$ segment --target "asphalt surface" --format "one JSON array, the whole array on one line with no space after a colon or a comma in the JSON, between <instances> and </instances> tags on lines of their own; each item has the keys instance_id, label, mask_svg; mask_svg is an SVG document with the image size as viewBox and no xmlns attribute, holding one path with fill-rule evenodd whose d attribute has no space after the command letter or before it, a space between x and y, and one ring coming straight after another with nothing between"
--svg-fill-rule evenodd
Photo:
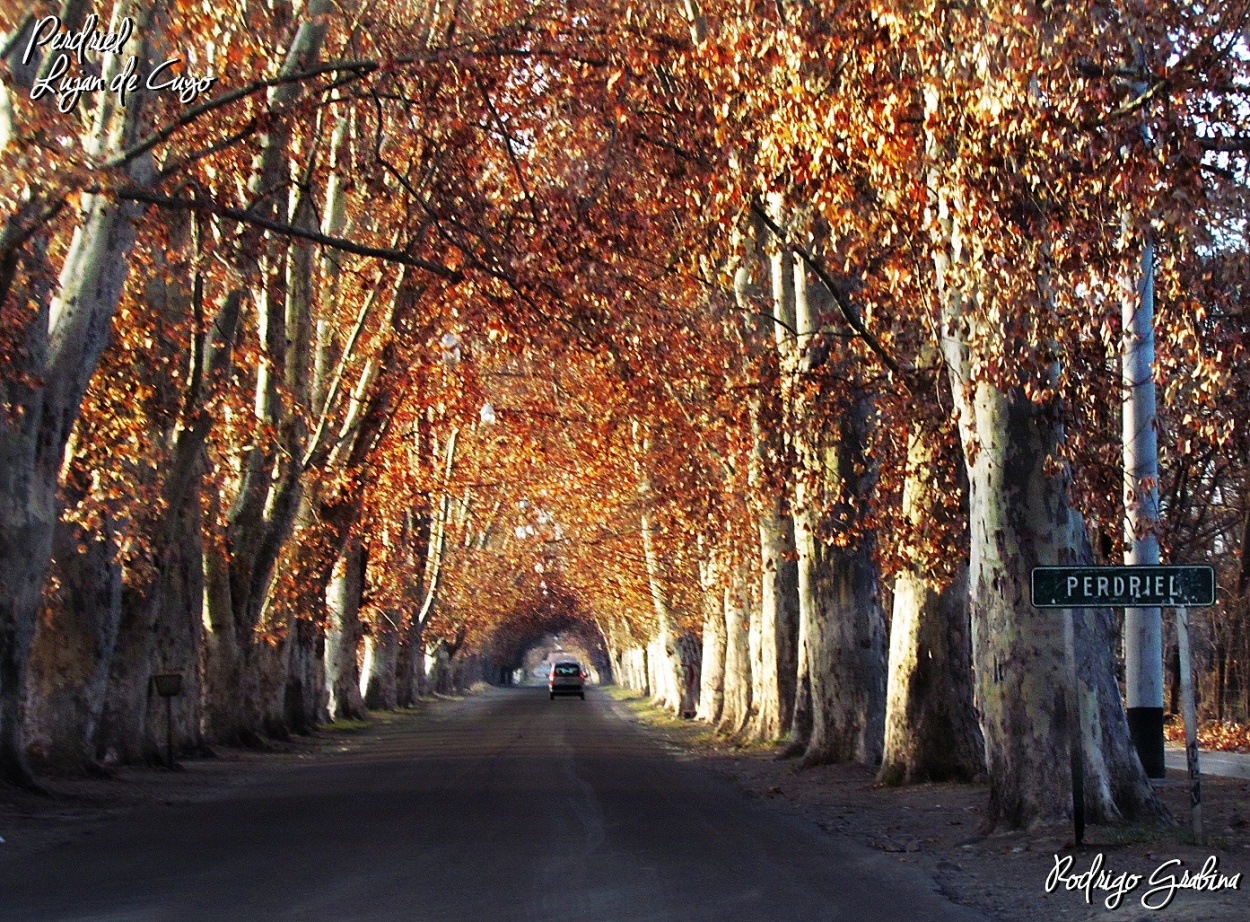
<instances>
[{"instance_id":1,"label":"asphalt surface","mask_svg":"<svg viewBox=\"0 0 1250 922\"><path fill-rule=\"evenodd\" d=\"M549 702L544 688L497 690L442 708L350 751L291 766L206 802L153 808L111 821L88 836L27 856L0 869L0 920L65 920L415 920L576 922L806 920L970 922L984 918L939 896L931 878L880 853L843 840L764 802L753 801L696 763L683 761L630 722L619 704L593 687L584 702L572 697Z\"/></svg>"},{"instance_id":2,"label":"asphalt surface","mask_svg":"<svg viewBox=\"0 0 1250 922\"><path fill-rule=\"evenodd\" d=\"M1250 779L1250 754L1200 750L1198 760L1200 774L1242 779ZM1188 770L1185 748L1167 747L1165 751L1165 768L1184 771Z\"/></svg>"}]
</instances>

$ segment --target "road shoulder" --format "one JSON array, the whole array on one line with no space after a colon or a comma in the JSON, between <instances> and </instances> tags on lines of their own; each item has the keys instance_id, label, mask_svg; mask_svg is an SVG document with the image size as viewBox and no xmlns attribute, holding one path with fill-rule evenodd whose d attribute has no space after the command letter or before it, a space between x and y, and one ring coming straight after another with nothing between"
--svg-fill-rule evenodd
<instances>
[{"instance_id":1,"label":"road shoulder","mask_svg":"<svg viewBox=\"0 0 1250 922\"><path fill-rule=\"evenodd\" d=\"M706 724L678 720L615 688L614 707L627 713L662 744L682 758L698 761L731 782L743 797L804 818L826 832L875 849L898 862L929 873L938 889L955 902L1008 922L1034 922L1038 917L1071 920L1121 918L1136 922L1245 922L1250 910L1250 781L1225 778L1204 778L1204 809L1208 845L1193 845L1188 834L1188 786L1180 772L1171 772L1158 791L1181 824L1174 831L1133 827L1090 827L1084 848L1072 849L1070 827L981 835L989 789L982 785L929 784L900 788L876 787L872 772L863 766L822 766L799 771L793 761L777 759L774 747L741 747L710 733ZM1155 875L1161 885L1189 870L1195 876L1213 856L1219 875L1242 874L1237 887L1203 892L1179 891L1164 909L1142 905ZM1067 890L1061 881L1047 894L1047 880L1060 862L1067 867L1057 878L1073 878L1097 865L1099 871L1143 877L1114 911L1104 905L1110 893L1092 890L1089 902L1079 885Z\"/></svg>"}]
</instances>

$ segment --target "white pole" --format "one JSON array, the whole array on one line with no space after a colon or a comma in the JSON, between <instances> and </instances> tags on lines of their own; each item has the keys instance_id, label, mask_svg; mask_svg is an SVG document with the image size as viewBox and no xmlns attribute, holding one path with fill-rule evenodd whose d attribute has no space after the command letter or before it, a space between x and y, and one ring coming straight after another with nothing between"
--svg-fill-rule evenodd
<instances>
[{"instance_id":1,"label":"white pole","mask_svg":"<svg viewBox=\"0 0 1250 922\"><path fill-rule=\"evenodd\" d=\"M1201 806L1201 787L1198 754L1196 705L1189 635L1187 609L1178 607L1175 611L1180 664L1182 705L1185 725L1187 768L1191 786L1191 823L1196 842L1201 845L1204 840Z\"/></svg>"},{"instance_id":2,"label":"white pole","mask_svg":"<svg viewBox=\"0 0 1250 922\"><path fill-rule=\"evenodd\" d=\"M1122 422L1125 517L1125 565L1156 565L1160 562L1158 541L1155 532L1158 521L1158 469L1155 384L1153 378L1154 350L1154 247L1148 241L1143 250L1139 289L1125 296L1122 312L1123 341L1122 366L1124 392ZM1159 608L1126 608L1124 630L1127 714L1133 741L1148 777L1164 778L1162 620Z\"/></svg>"}]
</instances>

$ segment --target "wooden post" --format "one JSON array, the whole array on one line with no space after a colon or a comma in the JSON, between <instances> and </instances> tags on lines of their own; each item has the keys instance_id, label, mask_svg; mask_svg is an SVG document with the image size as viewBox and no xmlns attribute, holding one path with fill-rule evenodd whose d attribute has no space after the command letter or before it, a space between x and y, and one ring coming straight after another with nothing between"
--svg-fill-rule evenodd
<instances>
[{"instance_id":1,"label":"wooden post","mask_svg":"<svg viewBox=\"0 0 1250 922\"><path fill-rule=\"evenodd\" d=\"M1204 840L1201 807L1201 790L1198 754L1196 705L1187 612L1187 608L1179 607L1175 611L1181 679L1181 693L1185 730L1187 768L1190 781L1191 817L1192 828L1196 841L1201 845Z\"/></svg>"}]
</instances>

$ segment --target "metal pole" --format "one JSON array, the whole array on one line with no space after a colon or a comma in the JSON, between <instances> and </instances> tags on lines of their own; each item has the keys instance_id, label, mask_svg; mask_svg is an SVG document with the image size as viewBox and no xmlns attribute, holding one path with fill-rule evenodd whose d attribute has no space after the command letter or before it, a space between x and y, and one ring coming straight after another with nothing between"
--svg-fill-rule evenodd
<instances>
[{"instance_id":1,"label":"metal pole","mask_svg":"<svg viewBox=\"0 0 1250 922\"><path fill-rule=\"evenodd\" d=\"M172 751L172 696L167 695L165 698L167 706L167 744L166 748L167 762L167 768L173 771L174 765Z\"/></svg>"},{"instance_id":2,"label":"metal pole","mask_svg":"<svg viewBox=\"0 0 1250 922\"><path fill-rule=\"evenodd\" d=\"M1155 531L1158 522L1156 400L1153 366L1155 355L1153 322L1154 308L1154 247L1148 240L1143 250L1140 281L1136 294L1125 296L1122 313L1123 340L1122 367L1124 392L1122 426L1125 517L1125 565L1159 565L1159 546ZM1152 778L1165 778L1163 731L1163 707L1162 616L1159 608L1125 608L1124 639L1127 716L1132 738L1147 775Z\"/></svg>"},{"instance_id":3,"label":"metal pole","mask_svg":"<svg viewBox=\"0 0 1250 922\"><path fill-rule=\"evenodd\" d=\"M1202 845L1204 838L1201 805L1201 788L1197 736L1196 705L1191 656L1187 609L1182 607L1175 610L1179 657L1180 661L1182 705L1185 727L1187 768L1190 781L1191 823L1196 842Z\"/></svg>"},{"instance_id":4,"label":"metal pole","mask_svg":"<svg viewBox=\"0 0 1250 922\"><path fill-rule=\"evenodd\" d=\"M1070 740L1070 767L1072 783L1072 795L1074 842L1076 846L1082 845L1085 828L1084 777L1084 761L1079 679L1076 664L1074 610L1069 608L1064 613L1064 636L1066 667L1066 701L1065 708Z\"/></svg>"}]
</instances>

